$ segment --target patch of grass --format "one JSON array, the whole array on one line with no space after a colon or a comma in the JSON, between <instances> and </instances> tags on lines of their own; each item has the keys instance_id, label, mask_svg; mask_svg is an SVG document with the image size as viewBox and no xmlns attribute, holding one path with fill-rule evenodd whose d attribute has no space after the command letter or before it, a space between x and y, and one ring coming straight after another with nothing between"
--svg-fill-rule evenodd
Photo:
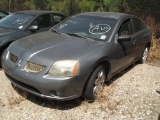
<instances>
[{"instance_id":1,"label":"patch of grass","mask_svg":"<svg viewBox=\"0 0 160 120\"><path fill-rule=\"evenodd\" d=\"M0 106L4 105L3 104L1 98L0 99Z\"/></svg>"},{"instance_id":2,"label":"patch of grass","mask_svg":"<svg viewBox=\"0 0 160 120\"><path fill-rule=\"evenodd\" d=\"M101 98L98 100L97 100L100 106L99 107L100 110L107 112L107 108L106 110L107 107L109 111L113 111L117 108L118 104L118 103L115 99L111 99L113 98L111 97L115 90L115 85L116 87L115 83L113 83L108 86L106 86L103 92L103 94L102 98Z\"/></svg>"},{"instance_id":3,"label":"patch of grass","mask_svg":"<svg viewBox=\"0 0 160 120\"><path fill-rule=\"evenodd\" d=\"M118 105L118 102L114 99L110 99L108 102L107 107L110 111L111 109L111 111L116 109Z\"/></svg>"},{"instance_id":4,"label":"patch of grass","mask_svg":"<svg viewBox=\"0 0 160 120\"><path fill-rule=\"evenodd\" d=\"M160 39L155 39L153 36L152 45L152 46L149 53L148 61L156 60L160 60Z\"/></svg>"},{"instance_id":5,"label":"patch of grass","mask_svg":"<svg viewBox=\"0 0 160 120\"><path fill-rule=\"evenodd\" d=\"M155 18L154 18L150 16L149 16L144 20L147 25L148 25L152 32L153 33L152 38L152 44L149 55L148 60L150 62L154 61L155 60L160 60L160 36L159 31L160 33L159 28L159 23L158 25L155 21Z\"/></svg>"},{"instance_id":6,"label":"patch of grass","mask_svg":"<svg viewBox=\"0 0 160 120\"><path fill-rule=\"evenodd\" d=\"M20 91L21 92L21 96L19 95L15 95L13 92L7 93L7 94L6 98L7 96L8 105L11 107L15 105L19 104L23 101L27 99L28 95L28 93L26 92ZM17 91L19 90L18 88ZM15 89L16 89L16 88L15 87Z\"/></svg>"}]
</instances>

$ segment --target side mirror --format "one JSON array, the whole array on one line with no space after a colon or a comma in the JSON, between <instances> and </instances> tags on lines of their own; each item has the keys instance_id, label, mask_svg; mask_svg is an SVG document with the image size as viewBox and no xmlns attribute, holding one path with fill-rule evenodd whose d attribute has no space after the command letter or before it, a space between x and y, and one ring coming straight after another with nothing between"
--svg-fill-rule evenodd
<instances>
[{"instance_id":1,"label":"side mirror","mask_svg":"<svg viewBox=\"0 0 160 120\"><path fill-rule=\"evenodd\" d=\"M33 25L27 29L31 31L33 32L35 32L39 29L38 25Z\"/></svg>"},{"instance_id":2,"label":"side mirror","mask_svg":"<svg viewBox=\"0 0 160 120\"><path fill-rule=\"evenodd\" d=\"M131 36L129 35L121 35L118 37L118 41L121 42L126 41L130 41L131 40Z\"/></svg>"}]
</instances>

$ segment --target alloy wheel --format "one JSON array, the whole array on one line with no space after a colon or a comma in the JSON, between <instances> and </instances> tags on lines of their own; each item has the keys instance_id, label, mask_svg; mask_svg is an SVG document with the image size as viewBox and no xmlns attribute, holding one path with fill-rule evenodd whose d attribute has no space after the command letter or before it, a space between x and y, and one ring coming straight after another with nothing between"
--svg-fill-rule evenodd
<instances>
[{"instance_id":1,"label":"alloy wheel","mask_svg":"<svg viewBox=\"0 0 160 120\"><path fill-rule=\"evenodd\" d=\"M104 86L105 76L105 71L103 69L99 70L99 71L96 78L94 85L95 85L93 89L93 94L95 98L99 98L103 95L102 94Z\"/></svg>"},{"instance_id":2,"label":"alloy wheel","mask_svg":"<svg viewBox=\"0 0 160 120\"><path fill-rule=\"evenodd\" d=\"M142 60L144 63L146 61L148 56L148 52L149 52L147 47L146 47L143 53Z\"/></svg>"}]
</instances>

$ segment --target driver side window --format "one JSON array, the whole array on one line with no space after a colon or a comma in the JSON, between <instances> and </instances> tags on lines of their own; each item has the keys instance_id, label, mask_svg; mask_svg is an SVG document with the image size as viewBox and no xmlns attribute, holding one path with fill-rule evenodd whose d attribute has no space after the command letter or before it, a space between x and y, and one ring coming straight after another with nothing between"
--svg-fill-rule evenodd
<instances>
[{"instance_id":1,"label":"driver side window","mask_svg":"<svg viewBox=\"0 0 160 120\"><path fill-rule=\"evenodd\" d=\"M133 31L132 30L132 24L130 20L131 19L128 19L124 21L121 26L118 32L119 37L121 35L132 35Z\"/></svg>"}]
</instances>

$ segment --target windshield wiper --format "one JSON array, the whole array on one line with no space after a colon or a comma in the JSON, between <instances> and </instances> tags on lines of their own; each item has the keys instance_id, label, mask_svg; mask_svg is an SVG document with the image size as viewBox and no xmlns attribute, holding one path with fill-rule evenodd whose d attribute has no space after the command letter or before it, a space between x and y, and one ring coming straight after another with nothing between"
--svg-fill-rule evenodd
<instances>
[{"instance_id":1,"label":"windshield wiper","mask_svg":"<svg viewBox=\"0 0 160 120\"><path fill-rule=\"evenodd\" d=\"M58 33L60 33L54 29L49 31L53 32Z\"/></svg>"},{"instance_id":2,"label":"windshield wiper","mask_svg":"<svg viewBox=\"0 0 160 120\"><path fill-rule=\"evenodd\" d=\"M86 39L93 40L93 39L85 36L79 35L75 33L64 33L71 36L74 36Z\"/></svg>"},{"instance_id":3,"label":"windshield wiper","mask_svg":"<svg viewBox=\"0 0 160 120\"><path fill-rule=\"evenodd\" d=\"M8 27L4 26L0 26L0 28L7 29L16 29L17 31L17 28Z\"/></svg>"},{"instance_id":4,"label":"windshield wiper","mask_svg":"<svg viewBox=\"0 0 160 120\"><path fill-rule=\"evenodd\" d=\"M58 32L58 31L54 29L49 31L54 32L58 34L66 34L64 33Z\"/></svg>"}]
</instances>

